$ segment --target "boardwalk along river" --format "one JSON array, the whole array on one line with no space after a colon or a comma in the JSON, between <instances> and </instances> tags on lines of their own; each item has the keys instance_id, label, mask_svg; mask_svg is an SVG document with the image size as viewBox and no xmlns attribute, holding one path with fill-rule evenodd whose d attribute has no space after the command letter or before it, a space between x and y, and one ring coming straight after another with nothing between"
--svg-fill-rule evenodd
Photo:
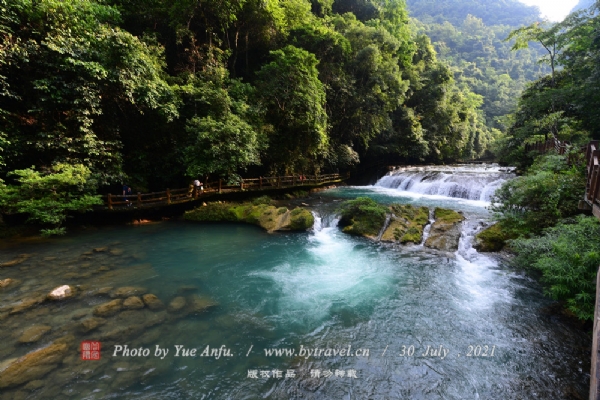
<instances>
[{"instance_id":1,"label":"boardwalk along river","mask_svg":"<svg viewBox=\"0 0 600 400\"><path fill-rule=\"evenodd\" d=\"M534 399L586 398L589 380L590 336L559 315L534 280L506 268L498 257L477 253L471 246L474 234L491 218L486 208L492 191L511 175L496 168L459 168L436 170L402 170L383 178L375 186L338 188L323 193L310 204L317 219L313 231L297 234L268 234L253 226L167 222L135 227L118 227L76 234L45 242L12 244L1 249L1 262L22 258L17 265L0 268L0 279L12 278L19 282L0 290L0 398L142 399L201 399ZM369 196L382 203L406 203L459 210L466 216L457 253L440 253L419 245L398 246L345 235L336 227L338 199ZM45 347L55 352L39 361L29 360L29 369L7 377L19 357ZM43 299L50 290L63 284L80 286L73 299L55 302ZM82 360L81 341L100 342L100 360ZM94 308L114 300L114 304L93 315ZM143 302L117 300L145 296Z\"/></svg>"}]
</instances>

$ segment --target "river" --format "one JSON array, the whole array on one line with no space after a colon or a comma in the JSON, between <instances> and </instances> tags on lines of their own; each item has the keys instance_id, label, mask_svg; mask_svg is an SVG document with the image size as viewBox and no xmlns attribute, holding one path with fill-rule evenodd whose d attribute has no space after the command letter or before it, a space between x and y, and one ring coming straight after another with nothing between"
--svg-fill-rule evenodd
<instances>
[{"instance_id":1,"label":"river","mask_svg":"<svg viewBox=\"0 0 600 400\"><path fill-rule=\"evenodd\" d=\"M398 170L371 186L338 188L315 194L309 204L316 217L315 229L305 233L269 234L253 226L230 224L199 224L171 221L145 225L104 228L41 242L23 243L0 249L1 262L25 253L32 256L17 266L0 268L0 278L20 279L18 286L0 291L0 371L20 356L59 340L69 345L69 353L42 377L28 383L0 389L0 398L169 399L534 399L587 398L591 336L560 315L535 280L509 269L499 256L480 254L471 247L474 234L490 221L489 196L511 173L500 168L450 167L446 168ZM367 196L387 205L392 202L459 209L466 217L457 253L442 254L419 245L399 246L348 236L337 228L336 208L342 199ZM99 327L84 333L81 322L91 318L95 307L110 300L101 288L134 286L161 299L167 305L180 296L190 304L194 298L219 303L206 312L131 310L103 318ZM28 298L39 296L62 284L80 285L76 298L61 302L46 302L14 315L8 312ZM101 341L101 360L80 360L80 341ZM32 344L17 342L27 328L42 325L52 328ZM148 349L148 356L126 356L115 346L126 346L130 349ZM267 355L268 351L289 349L295 355ZM169 350L165 357L156 356L157 348ZM196 349L196 356L183 356L184 350Z\"/></svg>"}]
</instances>

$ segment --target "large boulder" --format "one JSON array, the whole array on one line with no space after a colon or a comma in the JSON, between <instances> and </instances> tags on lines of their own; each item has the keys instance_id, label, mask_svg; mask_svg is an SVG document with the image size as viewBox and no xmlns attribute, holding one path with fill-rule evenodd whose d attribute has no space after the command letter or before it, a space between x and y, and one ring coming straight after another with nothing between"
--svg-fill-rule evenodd
<instances>
[{"instance_id":1,"label":"large boulder","mask_svg":"<svg viewBox=\"0 0 600 400\"><path fill-rule=\"evenodd\" d=\"M431 228L429 236L425 242L425 246L431 248L449 252L457 251L461 232L462 222L464 218L461 214L455 211L441 208L436 208L434 212L435 221Z\"/></svg>"},{"instance_id":2,"label":"large boulder","mask_svg":"<svg viewBox=\"0 0 600 400\"><path fill-rule=\"evenodd\" d=\"M369 198L364 197L360 197L353 200L345 201L340 207L341 217L339 223L344 233L372 238L377 238L385 222L388 209Z\"/></svg>"},{"instance_id":3,"label":"large boulder","mask_svg":"<svg viewBox=\"0 0 600 400\"><path fill-rule=\"evenodd\" d=\"M308 210L301 208L297 208L291 211L284 207L278 208L270 204L270 202L260 198L252 203L243 203L231 204L214 202L187 212L184 214L184 219L192 221L205 222L242 222L257 225L270 232L279 231L300 231L308 229L314 224L314 218Z\"/></svg>"},{"instance_id":4,"label":"large boulder","mask_svg":"<svg viewBox=\"0 0 600 400\"><path fill-rule=\"evenodd\" d=\"M481 252L496 252L502 250L506 244L506 241L510 239L515 239L502 230L501 225L497 223L485 229L476 235L473 247L477 250Z\"/></svg>"},{"instance_id":5,"label":"large boulder","mask_svg":"<svg viewBox=\"0 0 600 400\"><path fill-rule=\"evenodd\" d=\"M410 243L418 244L422 242L424 228L427 224L429 219L429 209L426 207L415 207L411 205L401 205L395 204L389 207L392 214L390 222L381 238L382 241L398 242L403 244Z\"/></svg>"},{"instance_id":6,"label":"large boulder","mask_svg":"<svg viewBox=\"0 0 600 400\"><path fill-rule=\"evenodd\" d=\"M67 344L61 343L53 343L47 347L31 352L11 363L4 369L0 371L0 389L17 386L27 382L39 379L51 371L58 367L66 355L68 350Z\"/></svg>"}]
</instances>

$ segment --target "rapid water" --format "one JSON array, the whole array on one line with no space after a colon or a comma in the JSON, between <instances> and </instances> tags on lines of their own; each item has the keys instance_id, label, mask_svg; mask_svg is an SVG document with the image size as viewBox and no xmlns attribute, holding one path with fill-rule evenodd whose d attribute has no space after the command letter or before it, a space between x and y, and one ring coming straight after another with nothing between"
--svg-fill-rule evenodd
<instances>
[{"instance_id":1,"label":"rapid water","mask_svg":"<svg viewBox=\"0 0 600 400\"><path fill-rule=\"evenodd\" d=\"M465 199L479 201L489 201L494 192L508 179L514 177L513 168L501 167L494 165L462 165L457 166L413 167L403 167L397 168L378 180L374 186L393 189L403 192Z\"/></svg>"},{"instance_id":2,"label":"rapid water","mask_svg":"<svg viewBox=\"0 0 600 400\"><path fill-rule=\"evenodd\" d=\"M543 297L542 290L533 280L505 268L498 259L477 253L471 246L474 235L490 217L484 202L438 196L417 197L379 187L341 188L320 193L312 207L317 218L313 231L295 234L268 234L253 226L165 222L152 225L106 229L60 238L44 243L14 245L1 251L1 262L26 252L36 255L16 267L0 269L0 278L13 277L23 280L18 288L0 293L0 372L7 361L68 335L72 350L60 366L41 378L42 386L36 389L12 388L0 390L0 397L25 395L34 398L136 399L149 398L190 399L550 399L586 397L589 383L590 336L551 311L552 302ZM453 255L443 254L418 246L395 246L346 235L337 228L337 198L369 196L383 203L400 202L461 209L466 217L459 250ZM94 307L110 299L93 294L96 287L142 286L168 304L174 297L194 294L220 303L212 312L179 316L170 311L127 311L107 319L106 324L88 333L80 332L80 314L90 315ZM7 315L7 310L24 297L65 283L82 285L85 295L61 304L44 304L24 314ZM231 357L174 357L175 345L202 350L224 346L231 350ZM77 349L81 340L102 340L102 361L80 361ZM26 346L16 340L28 326L46 324L53 328L41 341ZM116 344L153 349L150 357L119 357L112 354ZM117 339L108 333L141 323L158 314L168 315L165 321L136 331L122 330ZM300 356L300 349L351 349L352 357L339 355ZM268 356L264 349L294 349L296 355ZM152 356L157 345L171 350L165 359ZM105 246L115 254L88 251ZM282 371L282 377L273 377L273 371Z\"/></svg>"}]
</instances>

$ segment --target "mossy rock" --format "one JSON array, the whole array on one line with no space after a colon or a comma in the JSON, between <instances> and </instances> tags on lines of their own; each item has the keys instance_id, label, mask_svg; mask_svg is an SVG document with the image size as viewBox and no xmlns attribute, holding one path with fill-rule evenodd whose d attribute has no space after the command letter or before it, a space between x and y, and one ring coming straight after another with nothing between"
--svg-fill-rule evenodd
<instances>
[{"instance_id":1,"label":"mossy rock","mask_svg":"<svg viewBox=\"0 0 600 400\"><path fill-rule=\"evenodd\" d=\"M278 208L258 201L258 204L247 203L227 204L212 203L202 207L197 208L184 214L184 219L192 221L205 222L242 222L257 225L270 232L276 231L305 230L313 226L314 219L311 213L307 210L300 208L290 212L287 208L283 207Z\"/></svg>"},{"instance_id":2,"label":"mossy rock","mask_svg":"<svg viewBox=\"0 0 600 400\"><path fill-rule=\"evenodd\" d=\"M502 250L506 244L506 241L513 238L502 230L501 224L497 223L485 229L476 235L476 239L473 247L477 250L481 252L496 252Z\"/></svg>"},{"instance_id":3,"label":"mossy rock","mask_svg":"<svg viewBox=\"0 0 600 400\"><path fill-rule=\"evenodd\" d=\"M290 212L290 223L289 225L291 230L306 230L312 227L314 223L314 218L313 214L309 211L305 209L301 208L296 208Z\"/></svg>"},{"instance_id":4,"label":"mossy rock","mask_svg":"<svg viewBox=\"0 0 600 400\"><path fill-rule=\"evenodd\" d=\"M429 209L426 207L415 207L411 205L404 205L394 204L389 207L392 212L392 219L381 238L382 241L398 242L403 244L410 243L418 244L422 241L424 228L427 224L429 219Z\"/></svg>"},{"instance_id":5,"label":"mossy rock","mask_svg":"<svg viewBox=\"0 0 600 400\"><path fill-rule=\"evenodd\" d=\"M344 202L340 207L341 217L339 224L342 228L342 231L349 234L368 237L377 237L385 221L388 209L369 198L360 197L356 199Z\"/></svg>"},{"instance_id":6,"label":"mossy rock","mask_svg":"<svg viewBox=\"0 0 600 400\"><path fill-rule=\"evenodd\" d=\"M453 210L446 209L440 208L435 208L434 213L434 217L436 222L452 224L463 221L464 217L459 213Z\"/></svg>"}]
</instances>

